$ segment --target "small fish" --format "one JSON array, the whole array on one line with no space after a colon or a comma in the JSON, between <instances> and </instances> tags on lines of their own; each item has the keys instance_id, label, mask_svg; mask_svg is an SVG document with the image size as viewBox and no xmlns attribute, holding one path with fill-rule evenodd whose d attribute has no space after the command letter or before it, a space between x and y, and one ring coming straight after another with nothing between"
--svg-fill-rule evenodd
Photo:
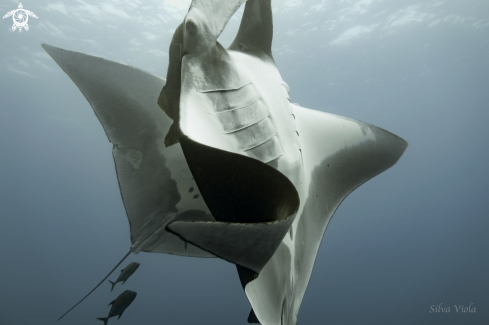
<instances>
[{"instance_id":1,"label":"small fish","mask_svg":"<svg viewBox=\"0 0 489 325\"><path fill-rule=\"evenodd\" d=\"M141 263L133 262L129 264L125 267L125 268L121 270L121 273L115 282L108 280L112 285L111 291L112 291L116 283L121 282L122 282L123 285L127 279L136 271L140 264Z\"/></svg>"},{"instance_id":2,"label":"small fish","mask_svg":"<svg viewBox=\"0 0 489 325\"><path fill-rule=\"evenodd\" d=\"M129 290L127 290L122 293L113 301L108 305L112 305L111 309L109 313L108 317L102 318L96 318L99 320L103 321L105 325L106 325L109 319L109 318L119 315L118 319L120 318L125 310L132 302L136 297L137 293L133 291Z\"/></svg>"}]
</instances>

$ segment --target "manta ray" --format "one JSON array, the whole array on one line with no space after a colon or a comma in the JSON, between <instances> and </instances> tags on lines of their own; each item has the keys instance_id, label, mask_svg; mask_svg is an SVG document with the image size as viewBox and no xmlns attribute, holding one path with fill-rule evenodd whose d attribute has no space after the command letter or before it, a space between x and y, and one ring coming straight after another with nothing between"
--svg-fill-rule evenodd
<instances>
[{"instance_id":1,"label":"manta ray","mask_svg":"<svg viewBox=\"0 0 489 325\"><path fill-rule=\"evenodd\" d=\"M245 0L194 0L182 23L176 29L169 48L169 64L166 80L133 67L79 53L64 50L43 44L44 48L80 89L92 107L113 146L112 150L120 189L130 226L131 252L165 253L193 257L218 257L235 264L243 288L252 306L247 322L271 325L295 325L301 302L305 293L324 232L335 211L348 194L363 183L394 165L406 150L407 142L390 132L363 122L302 107L290 101L289 87L279 73L272 54L273 25L271 0L247 0L239 30L232 44L226 50L217 40L229 20Z\"/></svg>"}]
</instances>

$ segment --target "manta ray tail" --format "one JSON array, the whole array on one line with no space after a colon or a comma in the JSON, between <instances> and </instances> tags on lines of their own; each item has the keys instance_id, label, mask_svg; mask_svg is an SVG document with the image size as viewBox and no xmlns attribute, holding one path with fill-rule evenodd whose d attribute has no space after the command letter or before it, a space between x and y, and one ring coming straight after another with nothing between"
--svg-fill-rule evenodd
<instances>
[{"instance_id":1,"label":"manta ray tail","mask_svg":"<svg viewBox=\"0 0 489 325\"><path fill-rule=\"evenodd\" d=\"M113 290L113 289L117 282L113 282L109 280L107 281L110 282L112 286L111 289L112 292Z\"/></svg>"},{"instance_id":2,"label":"manta ray tail","mask_svg":"<svg viewBox=\"0 0 489 325\"><path fill-rule=\"evenodd\" d=\"M58 321L61 319L72 310L85 299L103 283L116 269L130 254L132 251L133 250L129 250L129 251L120 261L106 276L102 281L98 284L84 297L76 304L65 313L58 319ZM103 320L105 323L106 325L108 318L104 320L103 318L98 318L99 320Z\"/></svg>"},{"instance_id":3,"label":"manta ray tail","mask_svg":"<svg viewBox=\"0 0 489 325\"><path fill-rule=\"evenodd\" d=\"M100 320L104 322L104 325L106 325L108 323L108 319L110 318L106 317L104 318L98 318L96 319Z\"/></svg>"}]
</instances>

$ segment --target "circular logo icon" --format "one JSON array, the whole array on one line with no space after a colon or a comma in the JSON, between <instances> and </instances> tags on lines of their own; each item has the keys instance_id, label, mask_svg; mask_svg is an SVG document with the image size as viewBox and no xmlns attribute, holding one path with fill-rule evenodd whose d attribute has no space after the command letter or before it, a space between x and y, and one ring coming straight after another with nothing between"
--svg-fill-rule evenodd
<instances>
[{"instance_id":1,"label":"circular logo icon","mask_svg":"<svg viewBox=\"0 0 489 325\"><path fill-rule=\"evenodd\" d=\"M19 28L19 32L24 28L27 32L29 29L29 27L27 23L28 21L28 17L30 16L34 18L38 18L34 13L28 10L23 9L23 5L19 2L18 9L10 11L5 16L4 14L3 18L7 18L8 17L13 16L13 21L12 30L14 31Z\"/></svg>"}]
</instances>

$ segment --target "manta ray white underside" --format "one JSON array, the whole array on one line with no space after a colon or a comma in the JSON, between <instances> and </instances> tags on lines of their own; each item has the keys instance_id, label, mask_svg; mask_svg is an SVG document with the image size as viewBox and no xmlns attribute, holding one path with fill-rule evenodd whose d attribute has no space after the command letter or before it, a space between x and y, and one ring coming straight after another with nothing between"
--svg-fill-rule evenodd
<instances>
[{"instance_id":1,"label":"manta ray white underside","mask_svg":"<svg viewBox=\"0 0 489 325\"><path fill-rule=\"evenodd\" d=\"M137 253L141 251L200 257L219 257L237 265L240 280L253 308L248 321L271 325L295 324L323 234L334 212L345 197L361 184L394 165L407 147L407 143L392 133L365 123L334 115L307 109L290 103L287 84L283 81L274 63L271 51L272 29L270 0L247 0L240 29L233 44L226 51L216 40L229 19L243 1L193 1L185 20L176 30L170 49L170 63L167 80L129 66L83 54L64 50L47 45L42 46L75 83L88 100L114 147L113 154L122 197L130 224L132 252Z\"/></svg>"}]
</instances>

